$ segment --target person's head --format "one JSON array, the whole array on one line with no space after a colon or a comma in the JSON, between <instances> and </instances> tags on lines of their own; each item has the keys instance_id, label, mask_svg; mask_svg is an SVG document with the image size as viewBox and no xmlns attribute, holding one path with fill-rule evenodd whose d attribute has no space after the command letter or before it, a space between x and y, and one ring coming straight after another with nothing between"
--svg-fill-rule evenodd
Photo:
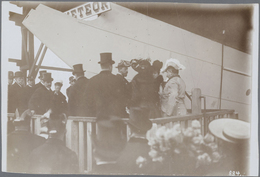
<instances>
[{"instance_id":1,"label":"person's head","mask_svg":"<svg viewBox=\"0 0 260 177\"><path fill-rule=\"evenodd\" d=\"M179 70L176 70L174 67L170 66L168 68L167 66L166 73L166 77L170 78L174 76L177 76L179 74Z\"/></svg>"},{"instance_id":2,"label":"person's head","mask_svg":"<svg viewBox=\"0 0 260 177\"><path fill-rule=\"evenodd\" d=\"M47 73L43 74L42 83L43 81L43 83L46 88L50 89L52 84L53 78L51 77L51 73Z\"/></svg>"},{"instance_id":3,"label":"person's head","mask_svg":"<svg viewBox=\"0 0 260 177\"><path fill-rule=\"evenodd\" d=\"M100 61L97 63L100 64L102 72L103 71L108 71L112 72L113 68L112 65L115 63L112 59L112 53L100 53Z\"/></svg>"},{"instance_id":4,"label":"person's head","mask_svg":"<svg viewBox=\"0 0 260 177\"><path fill-rule=\"evenodd\" d=\"M122 60L117 64L119 65L115 67L118 68L118 72L123 76L126 77L128 73L128 67L132 66L131 65L130 62L123 60Z\"/></svg>"},{"instance_id":5,"label":"person's head","mask_svg":"<svg viewBox=\"0 0 260 177\"><path fill-rule=\"evenodd\" d=\"M8 85L12 85L14 76L14 73L11 71L9 71L8 74Z\"/></svg>"},{"instance_id":6,"label":"person's head","mask_svg":"<svg viewBox=\"0 0 260 177\"><path fill-rule=\"evenodd\" d=\"M56 138L62 140L63 140L66 132L66 129L67 117L64 113L56 112L55 112L51 110L49 116L47 123L47 127L49 136L49 138Z\"/></svg>"},{"instance_id":7,"label":"person's head","mask_svg":"<svg viewBox=\"0 0 260 177\"><path fill-rule=\"evenodd\" d=\"M166 72L166 76L169 78L173 76L175 76L179 74L179 70L184 70L185 68L185 66L180 63L179 60L170 58L170 59L167 60L163 70L163 72Z\"/></svg>"},{"instance_id":8,"label":"person's head","mask_svg":"<svg viewBox=\"0 0 260 177\"><path fill-rule=\"evenodd\" d=\"M155 60L152 65L152 71L154 79L156 79L160 74L160 69L162 68L163 64L163 63L158 60Z\"/></svg>"},{"instance_id":9,"label":"person's head","mask_svg":"<svg viewBox=\"0 0 260 177\"><path fill-rule=\"evenodd\" d=\"M72 75L69 79L69 83L72 87L75 83L75 79Z\"/></svg>"},{"instance_id":10,"label":"person's head","mask_svg":"<svg viewBox=\"0 0 260 177\"><path fill-rule=\"evenodd\" d=\"M84 71L83 69L83 65L81 64L75 64L77 65L73 65L73 70L72 74L77 78L83 76L84 76L85 69Z\"/></svg>"},{"instance_id":11,"label":"person's head","mask_svg":"<svg viewBox=\"0 0 260 177\"><path fill-rule=\"evenodd\" d=\"M42 70L40 71L39 72L39 77L38 77L42 83L43 75L46 73L48 72L46 70Z\"/></svg>"},{"instance_id":12,"label":"person's head","mask_svg":"<svg viewBox=\"0 0 260 177\"><path fill-rule=\"evenodd\" d=\"M24 86L25 82L24 80L24 76L22 72L19 71L15 73L15 82L19 84L20 85Z\"/></svg>"},{"instance_id":13,"label":"person's head","mask_svg":"<svg viewBox=\"0 0 260 177\"><path fill-rule=\"evenodd\" d=\"M30 87L34 86L35 82L33 77L28 77L27 80L27 85L31 86Z\"/></svg>"},{"instance_id":14,"label":"person's head","mask_svg":"<svg viewBox=\"0 0 260 177\"><path fill-rule=\"evenodd\" d=\"M60 91L62 86L63 86L63 82L61 81L57 81L57 83L56 81L54 85L55 87L55 92L59 92Z\"/></svg>"}]
</instances>

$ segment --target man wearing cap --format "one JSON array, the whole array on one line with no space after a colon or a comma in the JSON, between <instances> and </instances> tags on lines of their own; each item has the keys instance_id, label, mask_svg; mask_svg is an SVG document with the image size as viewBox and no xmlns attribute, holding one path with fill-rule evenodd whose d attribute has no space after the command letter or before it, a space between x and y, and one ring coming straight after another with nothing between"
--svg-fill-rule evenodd
<instances>
[{"instance_id":1,"label":"man wearing cap","mask_svg":"<svg viewBox=\"0 0 260 177\"><path fill-rule=\"evenodd\" d=\"M95 116L100 112L106 113L108 115L116 115L120 116L121 101L122 99L123 94L122 90L123 86L121 81L118 78L118 77L112 74L112 66L115 62L112 59L112 53L101 53L100 55L100 59L99 63L102 71L98 74L90 79L87 88L85 92L87 105L87 115L90 116Z\"/></svg>"},{"instance_id":2,"label":"man wearing cap","mask_svg":"<svg viewBox=\"0 0 260 177\"><path fill-rule=\"evenodd\" d=\"M24 88L24 74L20 71L16 72L15 73L15 77L14 75L15 81L15 82L10 88L10 96L11 94L10 101L9 99L12 109L9 111L12 113L14 113L17 108L20 113L21 113L25 111L26 110L28 105L27 105L25 101Z\"/></svg>"},{"instance_id":3,"label":"man wearing cap","mask_svg":"<svg viewBox=\"0 0 260 177\"><path fill-rule=\"evenodd\" d=\"M29 108L33 113L41 115L45 113L50 108L53 94L51 88L52 83L53 79L51 76L51 73L44 73L43 76L42 80L44 85L44 87L39 87L32 95L29 101L29 105L28 103Z\"/></svg>"},{"instance_id":4,"label":"man wearing cap","mask_svg":"<svg viewBox=\"0 0 260 177\"><path fill-rule=\"evenodd\" d=\"M130 67L130 62L123 60L121 60L116 67L117 69L118 67L118 74L116 75L121 82L123 83L122 93L123 94L122 96L120 113L121 115L121 117L125 117L125 118L129 117L129 116L126 111L126 107L127 107L130 101L131 97L131 87L130 83L124 78L127 76L128 72L128 67Z\"/></svg>"},{"instance_id":5,"label":"man wearing cap","mask_svg":"<svg viewBox=\"0 0 260 177\"><path fill-rule=\"evenodd\" d=\"M27 77L27 84L25 88L25 100L26 98L25 103L28 105L30 99L34 91L34 84L35 86L34 78L32 76L28 76L30 77Z\"/></svg>"},{"instance_id":6,"label":"man wearing cap","mask_svg":"<svg viewBox=\"0 0 260 177\"><path fill-rule=\"evenodd\" d=\"M48 131L48 138L44 144L33 150L29 157L29 166L28 173L47 174L75 174L79 172L78 159L76 153L66 147L64 140L66 129L67 118L65 114L61 114L53 110L48 115L48 117L42 117L47 120L46 124Z\"/></svg>"},{"instance_id":7,"label":"man wearing cap","mask_svg":"<svg viewBox=\"0 0 260 177\"><path fill-rule=\"evenodd\" d=\"M77 65L73 65L73 73L72 73L75 77L75 83L71 88L69 92L68 99L68 101L69 115L74 116L85 116L85 112L86 106L83 101L83 100L87 98L84 97L84 90L85 90L88 83L88 80L84 75L85 70L83 70L83 65L81 64L75 64Z\"/></svg>"},{"instance_id":8,"label":"man wearing cap","mask_svg":"<svg viewBox=\"0 0 260 177\"><path fill-rule=\"evenodd\" d=\"M66 94L69 98L69 94L71 87L75 84L75 80L73 76L69 77L69 82L70 86L66 89Z\"/></svg>"},{"instance_id":9,"label":"man wearing cap","mask_svg":"<svg viewBox=\"0 0 260 177\"><path fill-rule=\"evenodd\" d=\"M164 69L163 67L163 72L166 72L166 75L168 79L163 89L161 86L159 93L161 100L161 107L162 115L165 117L181 115L186 115L187 112L184 100L185 99L185 95L186 85L185 83L179 75L179 70L181 70L185 69L185 65L184 67L177 59L172 59L172 58L167 60Z\"/></svg>"},{"instance_id":10,"label":"man wearing cap","mask_svg":"<svg viewBox=\"0 0 260 177\"><path fill-rule=\"evenodd\" d=\"M61 79L60 81L55 82L55 90L53 91L52 106L55 109L61 113L63 113L67 114L68 110L67 112L67 103L65 95L64 96L62 92L61 94L61 90L60 92L62 85L63 87L63 83Z\"/></svg>"},{"instance_id":11,"label":"man wearing cap","mask_svg":"<svg viewBox=\"0 0 260 177\"><path fill-rule=\"evenodd\" d=\"M31 110L26 110L21 116L20 118L18 114L15 120L14 119L15 130L7 136L7 171L10 172L14 172L18 173L27 172L28 164L28 157L32 150L41 145L45 142L45 139L41 137L34 134L30 133L30 120L32 115L30 111Z\"/></svg>"},{"instance_id":12,"label":"man wearing cap","mask_svg":"<svg viewBox=\"0 0 260 177\"><path fill-rule=\"evenodd\" d=\"M151 170L155 170L151 161L151 159L149 156L150 147L148 144L148 140L146 139L146 135L147 131L151 129L152 125L152 123L149 119L149 109L145 108L136 107L132 107L130 110L130 118L128 122L128 125L131 131L131 133L130 138L125 148L122 152L120 157L118 158L117 162L119 173L128 174L153 174Z\"/></svg>"},{"instance_id":13,"label":"man wearing cap","mask_svg":"<svg viewBox=\"0 0 260 177\"><path fill-rule=\"evenodd\" d=\"M44 87L43 81L42 78L43 80L43 75L48 72L46 70L42 70L38 72L40 73L38 74L40 74L38 78L40 79L40 82L36 84L35 83L34 90L36 91L38 88L43 87Z\"/></svg>"}]
</instances>

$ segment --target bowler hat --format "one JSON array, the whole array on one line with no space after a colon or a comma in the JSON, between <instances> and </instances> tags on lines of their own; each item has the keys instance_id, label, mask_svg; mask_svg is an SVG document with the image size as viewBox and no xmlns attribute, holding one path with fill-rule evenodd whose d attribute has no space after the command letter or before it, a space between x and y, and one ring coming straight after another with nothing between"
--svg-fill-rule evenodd
<instances>
[{"instance_id":1,"label":"bowler hat","mask_svg":"<svg viewBox=\"0 0 260 177\"><path fill-rule=\"evenodd\" d=\"M84 70L83 69L83 65L81 64L75 64L77 65L73 65L73 70L72 74L74 75L76 73L81 73L86 71Z\"/></svg>"},{"instance_id":2,"label":"bowler hat","mask_svg":"<svg viewBox=\"0 0 260 177\"><path fill-rule=\"evenodd\" d=\"M92 134L91 136L94 148L94 154L95 158L98 158L99 160L110 161L116 160L119 156L120 155L120 151L125 147L126 141L126 137L122 134L124 123L119 117L115 116L111 116L98 114L97 117L97 134Z\"/></svg>"},{"instance_id":3,"label":"bowler hat","mask_svg":"<svg viewBox=\"0 0 260 177\"><path fill-rule=\"evenodd\" d=\"M218 138L219 138L225 141L233 143L238 143L247 141L250 137L250 124L247 122L235 119L223 118L222 119L212 120L214 121L210 122L209 127L210 132Z\"/></svg>"},{"instance_id":4,"label":"bowler hat","mask_svg":"<svg viewBox=\"0 0 260 177\"><path fill-rule=\"evenodd\" d=\"M100 53L100 61L97 63L102 64L108 63L113 64L116 62L112 60L112 53Z\"/></svg>"},{"instance_id":5,"label":"bowler hat","mask_svg":"<svg viewBox=\"0 0 260 177\"><path fill-rule=\"evenodd\" d=\"M16 73L15 71L15 77L24 77L23 73L21 71L17 71Z\"/></svg>"},{"instance_id":6,"label":"bowler hat","mask_svg":"<svg viewBox=\"0 0 260 177\"><path fill-rule=\"evenodd\" d=\"M11 71L8 71L8 77L9 79L13 79L14 75L15 74Z\"/></svg>"},{"instance_id":7,"label":"bowler hat","mask_svg":"<svg viewBox=\"0 0 260 177\"><path fill-rule=\"evenodd\" d=\"M128 123L129 124L134 127L141 131L145 131L145 132L151 129L152 125L152 123L149 119L149 116L150 112L148 108L135 107L131 107L133 108L130 108L130 117Z\"/></svg>"},{"instance_id":8,"label":"bowler hat","mask_svg":"<svg viewBox=\"0 0 260 177\"><path fill-rule=\"evenodd\" d=\"M42 79L43 75L44 74L48 72L45 70L41 70L40 72L39 70L39 74L40 74L38 78L41 79Z\"/></svg>"},{"instance_id":9,"label":"bowler hat","mask_svg":"<svg viewBox=\"0 0 260 177\"><path fill-rule=\"evenodd\" d=\"M51 73L44 73L42 79L43 81L47 81L48 82L53 81L53 78L51 77Z\"/></svg>"},{"instance_id":10,"label":"bowler hat","mask_svg":"<svg viewBox=\"0 0 260 177\"><path fill-rule=\"evenodd\" d=\"M131 65L131 63L129 61L121 60L116 67L116 68L123 67L130 67Z\"/></svg>"}]
</instances>

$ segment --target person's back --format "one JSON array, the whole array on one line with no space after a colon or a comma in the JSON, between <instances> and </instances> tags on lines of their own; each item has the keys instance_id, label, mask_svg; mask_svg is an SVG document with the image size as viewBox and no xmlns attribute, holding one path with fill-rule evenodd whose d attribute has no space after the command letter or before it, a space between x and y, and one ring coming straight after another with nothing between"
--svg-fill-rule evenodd
<instances>
[{"instance_id":1,"label":"person's back","mask_svg":"<svg viewBox=\"0 0 260 177\"><path fill-rule=\"evenodd\" d=\"M49 138L44 144L37 148L33 150L29 158L30 163L28 171L31 173L53 174L73 174L78 173L78 162L76 154L68 148L66 147L64 142L58 139L53 138Z\"/></svg>"}]
</instances>

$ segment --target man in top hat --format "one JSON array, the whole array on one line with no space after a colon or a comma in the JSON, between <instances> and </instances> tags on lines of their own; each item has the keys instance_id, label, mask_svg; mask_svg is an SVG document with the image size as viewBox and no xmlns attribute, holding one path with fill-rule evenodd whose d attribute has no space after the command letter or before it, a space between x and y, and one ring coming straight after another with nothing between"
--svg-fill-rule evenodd
<instances>
[{"instance_id":1,"label":"man in top hat","mask_svg":"<svg viewBox=\"0 0 260 177\"><path fill-rule=\"evenodd\" d=\"M209 170L209 175L217 176L228 175L231 170L231 172L235 171L241 173L236 175L242 175L244 176L249 175L249 162L250 154L249 150L250 130L250 123L243 121L235 119L225 118L217 119L210 122L209 127L210 132L217 138L218 147L222 153L222 157L219 164L214 165L214 168Z\"/></svg>"},{"instance_id":2,"label":"man in top hat","mask_svg":"<svg viewBox=\"0 0 260 177\"><path fill-rule=\"evenodd\" d=\"M40 80L40 82L36 84L35 84L34 88L35 92L38 88L43 87L44 87L43 81L42 78L43 80L43 75L48 72L46 70L42 70L40 71L39 72L39 77L38 77Z\"/></svg>"},{"instance_id":3,"label":"man in top hat","mask_svg":"<svg viewBox=\"0 0 260 177\"><path fill-rule=\"evenodd\" d=\"M42 82L44 85L44 87L39 87L32 95L29 101L29 105L28 103L29 108L33 113L41 115L43 114L50 108L53 94L51 88L52 83L53 79L51 76L51 73L46 73L44 74L43 75Z\"/></svg>"},{"instance_id":4,"label":"man in top hat","mask_svg":"<svg viewBox=\"0 0 260 177\"><path fill-rule=\"evenodd\" d=\"M67 118L65 114L61 114L51 109L50 114L44 114L48 117L43 117L43 119L47 119L46 125L48 130L47 130L49 135L48 138L44 144L33 150L29 157L29 166L28 173L51 174L75 174L79 172L78 159L76 153L71 150L67 148L63 140L64 140L66 129Z\"/></svg>"},{"instance_id":5,"label":"man in top hat","mask_svg":"<svg viewBox=\"0 0 260 177\"><path fill-rule=\"evenodd\" d=\"M69 115L74 116L85 116L85 111L86 107L83 102L84 99L86 99L83 94L84 94L84 90L85 90L88 83L88 80L84 75L85 70L83 70L83 65L81 64L75 64L77 65L73 65L73 73L72 73L75 77L75 83L71 88L69 92L68 99L68 101Z\"/></svg>"},{"instance_id":6,"label":"man in top hat","mask_svg":"<svg viewBox=\"0 0 260 177\"><path fill-rule=\"evenodd\" d=\"M96 173L103 174L107 174L116 173L118 168L116 162L120 155L120 153L124 148L126 144L125 138L126 140L125 134L121 128L124 123L121 118L116 116L103 114L104 113L101 113L97 115L97 133L92 135L93 149L94 147L93 154L95 160L95 164L93 168L93 172Z\"/></svg>"},{"instance_id":7,"label":"man in top hat","mask_svg":"<svg viewBox=\"0 0 260 177\"><path fill-rule=\"evenodd\" d=\"M126 107L127 107L131 98L131 87L130 83L124 78L127 76L128 72L128 67L130 67L130 62L123 60L121 60L116 67L117 69L118 67L118 74L116 75L122 82L124 87L122 89L123 94L122 97L121 106L120 113L121 111L121 116L126 118L129 117L129 116L126 111Z\"/></svg>"},{"instance_id":8,"label":"man in top hat","mask_svg":"<svg viewBox=\"0 0 260 177\"><path fill-rule=\"evenodd\" d=\"M66 98L64 94L60 92L62 85L63 87L63 83L62 80L58 80L60 81L55 82L55 90L53 91L52 106L55 109L61 113L65 113L66 114L68 113L67 108L68 107L67 104Z\"/></svg>"},{"instance_id":9,"label":"man in top hat","mask_svg":"<svg viewBox=\"0 0 260 177\"><path fill-rule=\"evenodd\" d=\"M70 78L69 76L69 82L70 86L66 89L66 94L69 98L69 93L71 88L75 83L76 80L75 79L72 75Z\"/></svg>"},{"instance_id":10,"label":"man in top hat","mask_svg":"<svg viewBox=\"0 0 260 177\"><path fill-rule=\"evenodd\" d=\"M152 125L152 123L149 119L149 109L147 108L133 107L130 110L130 118L128 122L128 125L131 131L130 139L129 140L125 148L122 152L120 157L119 157L117 161L119 173L126 174L152 174L152 170L154 170L153 163L152 165L151 159L149 156L150 147L148 144L148 140L146 139L146 135L147 131L151 129Z\"/></svg>"},{"instance_id":11,"label":"man in top hat","mask_svg":"<svg viewBox=\"0 0 260 177\"><path fill-rule=\"evenodd\" d=\"M15 77L15 82L10 88L10 100L7 101L11 102L8 104L11 104L11 108L10 112L13 113L14 113L17 108L20 113L21 113L25 111L27 109L27 105L25 101L24 88L24 74L20 71L16 71L15 74L14 79Z\"/></svg>"},{"instance_id":12,"label":"man in top hat","mask_svg":"<svg viewBox=\"0 0 260 177\"><path fill-rule=\"evenodd\" d=\"M18 173L27 172L28 164L28 157L32 150L41 145L45 142L45 139L41 137L34 134L30 133L30 120L32 115L30 111L31 110L26 110L21 116L21 118L18 114L15 120L14 119L15 131L14 131L7 136L7 171L10 172L14 172Z\"/></svg>"},{"instance_id":13,"label":"man in top hat","mask_svg":"<svg viewBox=\"0 0 260 177\"><path fill-rule=\"evenodd\" d=\"M35 84L34 79L32 76L28 76L30 77L27 77L27 84L25 88L25 102L28 106L28 103L33 93L35 88L34 87Z\"/></svg>"},{"instance_id":14,"label":"man in top hat","mask_svg":"<svg viewBox=\"0 0 260 177\"><path fill-rule=\"evenodd\" d=\"M104 113L108 115L113 115L120 116L121 102L123 94L122 90L123 86L121 81L118 78L118 77L112 74L112 66L115 62L112 59L112 53L101 53L100 56L100 62L97 62L100 64L101 68L101 72L90 79L87 88L85 92L87 105L87 115L90 116L95 116L102 111Z\"/></svg>"}]
</instances>

